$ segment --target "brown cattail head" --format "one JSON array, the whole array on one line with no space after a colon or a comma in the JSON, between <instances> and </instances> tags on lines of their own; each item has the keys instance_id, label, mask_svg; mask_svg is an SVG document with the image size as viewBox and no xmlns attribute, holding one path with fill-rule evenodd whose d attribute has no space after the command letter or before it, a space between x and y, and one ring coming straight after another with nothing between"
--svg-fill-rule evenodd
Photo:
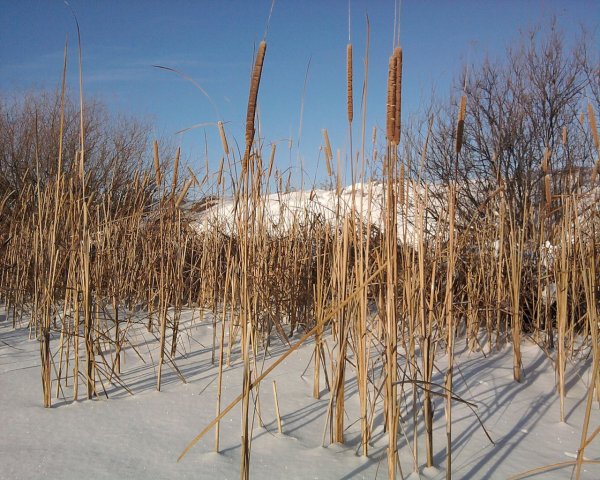
<instances>
[{"instance_id":1,"label":"brown cattail head","mask_svg":"<svg viewBox=\"0 0 600 480\"><path fill-rule=\"evenodd\" d=\"M393 55L391 58L390 56L388 75L386 117L386 134L387 140L391 143L393 142L395 130L395 109L396 101L395 97L396 93L396 89L395 85L396 79L396 68L397 66L396 59Z\"/></svg>"},{"instance_id":2,"label":"brown cattail head","mask_svg":"<svg viewBox=\"0 0 600 480\"><path fill-rule=\"evenodd\" d=\"M567 145L568 138L567 131L567 127L565 126L563 126L562 133L562 141L563 147L566 147Z\"/></svg>"},{"instance_id":3,"label":"brown cattail head","mask_svg":"<svg viewBox=\"0 0 600 480\"><path fill-rule=\"evenodd\" d=\"M457 155L460 153L462 146L463 142L464 126L464 121L466 114L466 105L467 99L466 95L462 95L459 109L457 126L455 150Z\"/></svg>"},{"instance_id":4,"label":"brown cattail head","mask_svg":"<svg viewBox=\"0 0 600 480\"><path fill-rule=\"evenodd\" d=\"M263 39L259 45L252 76L247 109L245 141L246 139L246 152L244 158L244 162L243 169L247 168L247 165L250 154L250 150L254 139L255 131L255 116L257 99L264 60L266 49L266 43Z\"/></svg>"},{"instance_id":5,"label":"brown cattail head","mask_svg":"<svg viewBox=\"0 0 600 480\"><path fill-rule=\"evenodd\" d=\"M401 47L397 47L394 51L393 55L396 60L396 68L395 75L396 73L395 90L395 110L394 133L393 143L398 145L400 141L401 121L401 99L402 77L402 68L403 56Z\"/></svg>"},{"instance_id":6,"label":"brown cattail head","mask_svg":"<svg viewBox=\"0 0 600 480\"><path fill-rule=\"evenodd\" d=\"M591 131L595 148L600 154L600 140L597 127L593 106L590 102L588 105L588 117Z\"/></svg>"},{"instance_id":7,"label":"brown cattail head","mask_svg":"<svg viewBox=\"0 0 600 480\"><path fill-rule=\"evenodd\" d=\"M349 43L347 46L347 110L348 122L352 124L353 118L353 67L352 48L352 44Z\"/></svg>"},{"instance_id":8,"label":"brown cattail head","mask_svg":"<svg viewBox=\"0 0 600 480\"><path fill-rule=\"evenodd\" d=\"M229 154L229 149L227 140L224 129L223 123L222 121L218 121L217 126L218 124L219 133L222 145L222 147L226 156L230 155Z\"/></svg>"}]
</instances>

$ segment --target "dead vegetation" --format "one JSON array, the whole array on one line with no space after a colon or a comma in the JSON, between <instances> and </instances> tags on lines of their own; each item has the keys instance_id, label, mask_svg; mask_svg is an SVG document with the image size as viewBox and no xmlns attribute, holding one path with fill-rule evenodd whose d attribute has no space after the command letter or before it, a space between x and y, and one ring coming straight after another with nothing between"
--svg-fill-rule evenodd
<instances>
[{"instance_id":1,"label":"dead vegetation","mask_svg":"<svg viewBox=\"0 0 600 480\"><path fill-rule=\"evenodd\" d=\"M224 158L243 165L237 177L221 163L216 187L209 187L208 174L202 179L178 175L179 153L174 153L173 170L167 171L156 143L153 166L133 171L129 182L98 188L87 162L86 127L82 120L77 153L65 170L65 100L54 119L60 125L56 168L4 189L0 204L0 296L15 327L26 324L41 347L43 405L50 407L55 396L76 400L105 394L110 383L129 389L121 380L121 352L134 344L127 339L133 323L143 322L160 341L156 385L159 391L164 368L172 369L186 382L176 363L181 341L179 318L184 309L197 308L214 318L213 363L220 373L215 420L182 452L182 457L200 437L216 427L215 449L219 451L219 422L237 403L242 402L242 478L248 478L252 435L251 416L257 405L259 383L304 341L313 342L313 395L318 398L326 388L330 399L323 442L343 442L347 422L361 421L361 454L367 455L378 412L383 412L383 424L388 436L387 466L390 479L400 471L397 451L401 434L412 446L415 469L432 465L435 449L446 448L448 476L452 475L452 404L464 401L453 394L453 353L457 338L464 338L471 349L491 354L509 343L514 351L514 380L524 382L520 346L525 336L541 346L556 365L558 395L564 399L569 360L592 355L595 373L600 360L599 329L600 214L595 184L587 188L555 190L553 173L542 161L538 174L545 179L543 201L535 202L527 196L516 211L505 172L497 170L498 187L469 215L458 208L466 200L457 175L451 178L432 228L428 186L421 174L431 146L424 140L420 165L411 164L400 154L401 122L402 51L398 46L390 56L386 153L370 160L355 156L353 170L364 189L348 211L338 211L333 222L314 216L310 222L292 220L284 235L274 235L268 224L265 197L269 185L283 185L273 168L274 154L267 157L255 140L255 115L263 62L268 60L265 41L260 43L251 79L244 155L238 159L230 149L223 123L219 122ZM226 176L230 175L233 231L191 229L191 224L221 200ZM240 347L244 374L239 396L231 405L221 406L220 388L223 369L230 365L234 346ZM469 135L469 94L462 95L448 160L458 172L464 154L463 135ZM432 443L432 396L445 398L447 444L443 447ZM355 376L360 400L360 419L346 419L344 404L346 380ZM449 359L444 384L432 384L436 355L445 351ZM347 46L348 122L352 129L352 45ZM370 170L381 171L382 204L374 203ZM287 347L286 352L265 368L263 354L276 343ZM336 177L328 134L324 131L327 174ZM587 417L589 422L592 399L600 400L600 379L589 385ZM582 466L584 448L598 431L587 437L585 424L577 465ZM45 167L32 136L23 141L33 143L36 172ZM188 208L187 195L193 187L204 200ZM586 113L599 154L593 107ZM403 417L413 416L414 432L402 431ZM418 458L418 443L426 443L426 459ZM557 417L564 420L563 402Z\"/></svg>"}]
</instances>

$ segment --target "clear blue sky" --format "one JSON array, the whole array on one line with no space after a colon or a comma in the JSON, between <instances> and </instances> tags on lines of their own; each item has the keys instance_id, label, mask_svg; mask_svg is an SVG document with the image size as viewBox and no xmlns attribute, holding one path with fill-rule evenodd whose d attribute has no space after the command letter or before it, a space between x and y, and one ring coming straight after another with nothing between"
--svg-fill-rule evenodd
<instances>
[{"instance_id":1,"label":"clear blue sky","mask_svg":"<svg viewBox=\"0 0 600 480\"><path fill-rule=\"evenodd\" d=\"M223 120L242 148L251 59L256 45L263 37L272 0L203 1L113 0L69 0L81 24L85 94L100 97L114 110L152 119L159 134L168 136L183 149L184 157L196 169L205 163L205 137L210 166L216 170L222 154L215 125L178 135L174 132L196 124ZM267 36L268 45L259 98L261 132L267 142L279 141L277 165L282 170L302 159L309 181L325 177L323 162L318 163L322 127L329 130L333 148L348 151L345 93L345 53L348 40L348 0L278 0L275 4ZM403 108L405 117L428 104L432 91L444 96L451 94L450 86L464 60L475 62L487 52L494 56L501 55L506 45L518 39L519 31L555 15L567 38L576 38L581 23L599 38L600 0L459 1L405 0L401 2L401 41L404 52ZM70 86L77 93L76 32L72 14L62 0L0 0L0 90L7 93L35 88L56 88L60 82L64 41L68 34L70 47ZM354 47L355 91L355 146L360 136L360 103L366 35L365 14L369 14L371 30L367 126L370 138L371 127L384 124L387 63L393 47L394 0L351 0L351 34ZM217 110L192 84L171 73L151 67L156 64L176 68L197 81L211 97ZM293 150L289 152L285 139L293 138ZM304 104L301 134L299 139L302 99ZM303 95L306 71L309 79Z\"/></svg>"}]
</instances>

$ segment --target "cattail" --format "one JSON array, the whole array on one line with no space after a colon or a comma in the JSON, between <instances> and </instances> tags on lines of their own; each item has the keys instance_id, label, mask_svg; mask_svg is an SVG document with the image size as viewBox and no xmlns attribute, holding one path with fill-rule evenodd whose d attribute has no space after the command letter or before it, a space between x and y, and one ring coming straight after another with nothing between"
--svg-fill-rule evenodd
<instances>
[{"instance_id":1,"label":"cattail","mask_svg":"<svg viewBox=\"0 0 600 480\"><path fill-rule=\"evenodd\" d=\"M592 134L594 145L597 151L600 152L600 141L598 132L596 122L594 111L591 102L588 105L588 115L590 127Z\"/></svg>"},{"instance_id":2,"label":"cattail","mask_svg":"<svg viewBox=\"0 0 600 480\"><path fill-rule=\"evenodd\" d=\"M86 183L85 182L84 158L82 151L78 149L75 156L76 162L78 163L79 171L79 177L82 184Z\"/></svg>"},{"instance_id":3,"label":"cattail","mask_svg":"<svg viewBox=\"0 0 600 480\"><path fill-rule=\"evenodd\" d=\"M159 156L158 145L157 141L155 140L153 145L154 151L154 155L153 155L155 174L156 182L157 186L160 186L162 179L160 168Z\"/></svg>"},{"instance_id":4,"label":"cattail","mask_svg":"<svg viewBox=\"0 0 600 480\"><path fill-rule=\"evenodd\" d=\"M267 178L270 178L272 173L272 169L274 165L274 162L276 150L276 143L273 143L272 145L269 163Z\"/></svg>"},{"instance_id":5,"label":"cattail","mask_svg":"<svg viewBox=\"0 0 600 480\"><path fill-rule=\"evenodd\" d=\"M229 154L229 149L227 140L224 129L223 123L222 121L218 121L217 126L218 124L219 133L223 149L226 156L230 155Z\"/></svg>"},{"instance_id":6,"label":"cattail","mask_svg":"<svg viewBox=\"0 0 600 480\"><path fill-rule=\"evenodd\" d=\"M175 191L175 190L177 186L178 174L179 163L180 157L180 147L178 147L176 153L173 170L172 190L171 190L173 195Z\"/></svg>"},{"instance_id":7,"label":"cattail","mask_svg":"<svg viewBox=\"0 0 600 480\"><path fill-rule=\"evenodd\" d=\"M466 113L466 104L467 100L466 95L462 95L458 117L457 129L456 136L456 142L455 149L457 156L460 152L462 147L463 140L464 126L464 121Z\"/></svg>"},{"instance_id":8,"label":"cattail","mask_svg":"<svg viewBox=\"0 0 600 480\"><path fill-rule=\"evenodd\" d=\"M565 126L563 126L562 133L562 143L564 147L566 147L568 138L567 135L567 127Z\"/></svg>"},{"instance_id":9,"label":"cattail","mask_svg":"<svg viewBox=\"0 0 600 480\"><path fill-rule=\"evenodd\" d=\"M585 116L584 112L581 112L579 116L579 120L581 127L584 127L585 123Z\"/></svg>"},{"instance_id":10,"label":"cattail","mask_svg":"<svg viewBox=\"0 0 600 480\"><path fill-rule=\"evenodd\" d=\"M372 145L375 146L377 137L377 128L375 127L373 127L372 138Z\"/></svg>"},{"instance_id":11,"label":"cattail","mask_svg":"<svg viewBox=\"0 0 600 480\"><path fill-rule=\"evenodd\" d=\"M175 206L178 209L180 205L185 198L190 188L194 181L190 179L186 181L182 190L176 201Z\"/></svg>"},{"instance_id":12,"label":"cattail","mask_svg":"<svg viewBox=\"0 0 600 480\"><path fill-rule=\"evenodd\" d=\"M353 118L353 72L352 49L352 45L350 42L347 46L347 108L348 122L352 124Z\"/></svg>"},{"instance_id":13,"label":"cattail","mask_svg":"<svg viewBox=\"0 0 600 480\"><path fill-rule=\"evenodd\" d=\"M397 68L396 58L392 55L389 62L387 94L386 125L386 136L388 141L392 143L394 139L395 129L395 109L396 101L395 97L396 93L396 89L395 85L396 79L396 66Z\"/></svg>"},{"instance_id":14,"label":"cattail","mask_svg":"<svg viewBox=\"0 0 600 480\"><path fill-rule=\"evenodd\" d=\"M551 186L551 182L550 175L545 175L544 179L545 189L545 193L546 203L547 207L550 207L552 200Z\"/></svg>"},{"instance_id":15,"label":"cattail","mask_svg":"<svg viewBox=\"0 0 600 480\"><path fill-rule=\"evenodd\" d=\"M322 132L324 140L325 146L324 150L326 163L327 175L330 176L332 175L331 164L333 157L330 142L328 135L327 129L323 129Z\"/></svg>"},{"instance_id":16,"label":"cattail","mask_svg":"<svg viewBox=\"0 0 600 480\"><path fill-rule=\"evenodd\" d=\"M398 145L400 141L401 119L401 99L402 77L402 66L403 58L402 49L399 47L394 50L394 56L396 59L396 69L395 73L396 77L395 86L395 108L394 139L393 143Z\"/></svg>"},{"instance_id":17,"label":"cattail","mask_svg":"<svg viewBox=\"0 0 600 480\"><path fill-rule=\"evenodd\" d=\"M327 175L330 176L332 176L331 164L329 156L326 152L325 154L325 159Z\"/></svg>"},{"instance_id":18,"label":"cattail","mask_svg":"<svg viewBox=\"0 0 600 480\"><path fill-rule=\"evenodd\" d=\"M263 65L266 49L266 43L263 39L259 45L252 76L252 77L247 110L246 127L245 140L246 138L246 154L244 160L244 168L247 168L247 164L250 153L251 146L253 142L255 133L255 121L256 105Z\"/></svg>"}]
</instances>

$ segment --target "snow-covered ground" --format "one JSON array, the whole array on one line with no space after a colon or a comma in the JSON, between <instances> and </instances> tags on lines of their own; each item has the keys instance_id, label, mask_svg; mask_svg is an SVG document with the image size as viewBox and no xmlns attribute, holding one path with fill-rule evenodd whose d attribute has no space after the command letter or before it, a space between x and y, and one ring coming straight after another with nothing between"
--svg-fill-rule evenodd
<instances>
[{"instance_id":1,"label":"snow-covered ground","mask_svg":"<svg viewBox=\"0 0 600 480\"><path fill-rule=\"evenodd\" d=\"M130 348L126 349L122 378L135 395L115 386L105 385L109 397L71 402L69 385L49 409L42 408L39 349L36 340L29 340L26 326L15 329L0 306L0 479L116 479L229 479L239 478L240 412L237 407L221 422L221 452L214 454L214 434L210 431L179 464L176 459L190 440L215 417L217 380L217 368L211 364L212 324L209 318L193 319L189 311L184 318L182 350L175 359L187 381L185 385L168 365L164 367L162 392L155 391L155 369L148 359L157 357L157 342L141 325L132 337L144 351L145 365ZM503 479L535 467L573 460L579 446L587 388L590 381L590 359L569 365L566 403L567 423L559 423L559 406L552 363L538 347L526 342L523 347L525 378L521 385L513 381L511 348L488 355L467 352L459 345L455 365L455 387L457 395L477 405L477 412L496 445L491 445L473 413L463 404L453 406L453 479ZM381 418L377 418L369 459L357 455L359 443L358 406L356 384L349 368L346 406L348 413L346 443L321 446L329 396L325 390L319 401L312 398L312 345L307 344L291 355L260 386L261 427L258 416L254 422L251 464L251 478L322 479L387 478L386 441ZM445 478L445 425L442 399L435 399L435 469L424 469L424 445L420 445L420 473L423 478ZM241 367L237 348L230 367L224 370L223 408L240 393ZM400 435L399 451L404 477L411 476L413 461L407 441L412 441L411 411L402 411L406 436ZM273 398L272 381L276 381L283 422L283 434L278 434ZM531 478L570 478L571 468L554 470ZM266 369L286 348L275 342L264 363ZM587 447L585 458L600 459L600 437ZM582 479L600 479L600 465L587 464ZM590 422L590 433L600 424L600 411L595 403ZM437 367L444 369L444 357L440 356ZM439 372L433 382L442 380Z\"/></svg>"},{"instance_id":2,"label":"snow-covered ground","mask_svg":"<svg viewBox=\"0 0 600 480\"><path fill-rule=\"evenodd\" d=\"M313 189L286 193L276 193L263 196L256 205L252 204L251 208L260 224L266 228L271 235L282 235L288 233L294 226L310 224L316 220L324 223L335 224L339 223L340 219L353 213L367 223L383 228L385 215L385 188L381 182L355 183L340 190ZM397 207L397 225L399 238L412 245L416 240L415 234L420 226L430 232L435 231L437 224L431 216L425 217L425 208L440 213L443 209L438 205L440 193L444 191L443 187L436 185L428 185L427 190L415 182L405 180L402 188L398 187L397 196L403 196ZM191 224L198 231L205 231L214 228L221 232L228 234L235 231L236 216L234 213L236 205L233 199L225 197L198 215L197 220ZM437 197L430 193L436 191Z\"/></svg>"}]
</instances>

